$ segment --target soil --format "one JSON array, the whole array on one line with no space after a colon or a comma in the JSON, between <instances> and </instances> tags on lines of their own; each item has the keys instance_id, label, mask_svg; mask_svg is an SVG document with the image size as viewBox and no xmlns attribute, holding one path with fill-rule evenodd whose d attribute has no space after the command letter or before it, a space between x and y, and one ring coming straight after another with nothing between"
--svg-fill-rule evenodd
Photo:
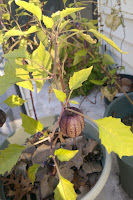
<instances>
[{"instance_id":1,"label":"soil","mask_svg":"<svg viewBox=\"0 0 133 200\"><path fill-rule=\"evenodd\" d=\"M2 182L4 186L4 190L6 195L6 199L11 200L31 200L29 199L36 200L54 200L54 194L53 192L57 185L59 181L55 166L52 158L49 158L50 154L50 145L47 141L36 146L33 144L38 140L38 136L27 141L26 145L29 147L24 151L15 167L12 170L11 175L6 175L2 178ZM81 199L85 194L89 192L96 183L100 176L102 171L102 159L103 155L100 147L96 141L90 139L86 139L83 135L76 138L76 147L79 151L70 161L66 162L60 162L58 159L57 161L61 175L65 178L70 181L74 184L74 188L78 196L77 199ZM74 140L71 138L62 137L62 136L58 137L58 133L54 141L58 143L52 148L54 149L62 148L70 150L75 149ZM38 170L36 174L36 179L33 186L32 185L27 172L29 167L34 164L40 164L40 168Z\"/></svg>"},{"instance_id":2,"label":"soil","mask_svg":"<svg viewBox=\"0 0 133 200\"><path fill-rule=\"evenodd\" d=\"M126 125L129 126L131 126L131 130L133 133L133 115L132 115L125 117L120 120Z\"/></svg>"}]
</instances>

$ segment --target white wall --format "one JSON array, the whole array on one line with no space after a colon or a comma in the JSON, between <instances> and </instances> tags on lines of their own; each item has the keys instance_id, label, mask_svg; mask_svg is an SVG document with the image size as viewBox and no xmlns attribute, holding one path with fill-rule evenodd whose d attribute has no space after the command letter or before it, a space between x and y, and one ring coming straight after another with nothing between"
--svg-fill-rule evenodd
<instances>
[{"instance_id":1,"label":"white wall","mask_svg":"<svg viewBox=\"0 0 133 200\"><path fill-rule=\"evenodd\" d=\"M125 73L132 74L133 76L133 0L121 0L121 9L124 17L125 31L125 38L122 46L122 50L126 52L128 52L128 54L123 54L122 57L122 65L126 66L125 67ZM108 4L107 2L106 4L107 0L98 0L98 5L99 13L102 13L102 18L104 26L103 29L103 34L107 35L109 38L110 33L110 29L106 27L105 22L106 16L109 14L111 14L111 10L110 7L114 6L117 10L119 7L120 6L116 6L116 0L108 0ZM117 29L117 30L111 32L112 39L120 48L121 46L121 44L124 37L124 30L121 24ZM113 56L116 62L116 63L121 65L121 54L108 45L107 47L110 52L111 56ZM105 42L102 43L105 44Z\"/></svg>"}]
</instances>

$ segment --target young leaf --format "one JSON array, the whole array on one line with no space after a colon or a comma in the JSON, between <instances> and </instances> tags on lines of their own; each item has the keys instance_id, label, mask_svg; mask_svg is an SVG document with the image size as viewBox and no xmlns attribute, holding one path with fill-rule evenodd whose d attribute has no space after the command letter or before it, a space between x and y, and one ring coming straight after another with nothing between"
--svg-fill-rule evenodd
<instances>
[{"instance_id":1,"label":"young leaf","mask_svg":"<svg viewBox=\"0 0 133 200\"><path fill-rule=\"evenodd\" d=\"M37 171L40 166L40 164L36 164L32 165L31 167L29 167L28 171L28 175L30 179L32 184L34 184L35 179L35 175Z\"/></svg>"},{"instance_id":2,"label":"young leaf","mask_svg":"<svg viewBox=\"0 0 133 200\"><path fill-rule=\"evenodd\" d=\"M96 30L92 29L88 30L93 33L97 38L101 38L111 45L111 46L121 53L126 54L129 52L124 52L121 50L119 48L113 41L103 34L100 33Z\"/></svg>"},{"instance_id":3,"label":"young leaf","mask_svg":"<svg viewBox=\"0 0 133 200\"><path fill-rule=\"evenodd\" d=\"M24 102L27 102L21 98L17 95L13 95L9 97L2 103L6 103L8 106L13 107L23 105Z\"/></svg>"},{"instance_id":4,"label":"young leaf","mask_svg":"<svg viewBox=\"0 0 133 200\"><path fill-rule=\"evenodd\" d=\"M121 121L121 119L117 118L109 117L105 117L105 118L97 120L95 120L96 123L99 129L99 138L100 138L102 143L105 147L107 149L108 153L111 153L113 151L118 154L120 158L123 156L133 156L133 135L130 129L130 126L128 126L124 125Z\"/></svg>"},{"instance_id":5,"label":"young leaf","mask_svg":"<svg viewBox=\"0 0 133 200\"><path fill-rule=\"evenodd\" d=\"M43 14L43 22L46 26L47 28L51 28L52 30L52 28L54 24L54 23L53 19L47 16L44 16Z\"/></svg>"},{"instance_id":6,"label":"young leaf","mask_svg":"<svg viewBox=\"0 0 133 200\"><path fill-rule=\"evenodd\" d=\"M78 152L78 150L71 150L63 149L59 148L61 149L55 150L54 155L57 156L57 157L61 162L66 161L68 161L75 156Z\"/></svg>"},{"instance_id":7,"label":"young leaf","mask_svg":"<svg viewBox=\"0 0 133 200\"><path fill-rule=\"evenodd\" d=\"M46 46L48 43L48 38L46 34L41 30L42 31L38 31L37 34L38 39L41 41L44 46Z\"/></svg>"},{"instance_id":8,"label":"young leaf","mask_svg":"<svg viewBox=\"0 0 133 200\"><path fill-rule=\"evenodd\" d=\"M71 78L70 76L69 85L70 90L73 90L78 88L82 86L82 83L88 79L88 77L90 74L93 67L92 66L86 69L83 69L77 72L74 72L74 74Z\"/></svg>"},{"instance_id":9,"label":"young leaf","mask_svg":"<svg viewBox=\"0 0 133 200\"><path fill-rule=\"evenodd\" d=\"M39 27L35 26L31 26L27 31L23 32L25 36L26 35L29 34L40 31L41 29Z\"/></svg>"},{"instance_id":10,"label":"young leaf","mask_svg":"<svg viewBox=\"0 0 133 200\"><path fill-rule=\"evenodd\" d=\"M79 8L68 8L64 9L61 11L57 11L57 12L52 14L52 18L54 19L58 16L60 16L61 20L62 19L71 14L75 12L79 11L83 9L85 9L85 7L81 7Z\"/></svg>"},{"instance_id":11,"label":"young leaf","mask_svg":"<svg viewBox=\"0 0 133 200\"><path fill-rule=\"evenodd\" d=\"M115 62L113 58L108 54L105 53L104 56L104 60L105 58L108 62L109 60L109 64L115 64Z\"/></svg>"},{"instance_id":12,"label":"young leaf","mask_svg":"<svg viewBox=\"0 0 133 200\"><path fill-rule=\"evenodd\" d=\"M75 54L75 55L80 56L86 56L86 55L88 51L85 49L81 50L78 50Z\"/></svg>"},{"instance_id":13,"label":"young leaf","mask_svg":"<svg viewBox=\"0 0 133 200\"><path fill-rule=\"evenodd\" d=\"M30 12L36 16L39 20L40 21L41 21L42 13L41 9L37 6L36 6L32 3L27 3L29 2L19 0L15 0L15 3L19 6Z\"/></svg>"},{"instance_id":14,"label":"young leaf","mask_svg":"<svg viewBox=\"0 0 133 200\"><path fill-rule=\"evenodd\" d=\"M62 102L64 102L66 99L66 94L63 92L56 89L53 89L57 99Z\"/></svg>"},{"instance_id":15,"label":"young leaf","mask_svg":"<svg viewBox=\"0 0 133 200\"><path fill-rule=\"evenodd\" d=\"M76 200L77 196L77 195L74 190L73 184L69 181L61 176L60 177L60 181L55 190L54 189L55 196L54 194L55 200Z\"/></svg>"},{"instance_id":16,"label":"young leaf","mask_svg":"<svg viewBox=\"0 0 133 200\"><path fill-rule=\"evenodd\" d=\"M105 82L101 80L90 80L90 82L96 85L103 85Z\"/></svg>"},{"instance_id":17,"label":"young leaf","mask_svg":"<svg viewBox=\"0 0 133 200\"><path fill-rule=\"evenodd\" d=\"M20 146L16 144L9 144L8 147L3 150L0 150L0 174L4 175L6 171L7 172L9 173L18 160L22 152L25 148L24 146Z\"/></svg>"},{"instance_id":18,"label":"young leaf","mask_svg":"<svg viewBox=\"0 0 133 200\"><path fill-rule=\"evenodd\" d=\"M80 104L76 101L72 100L68 101L73 104Z\"/></svg>"},{"instance_id":19,"label":"young leaf","mask_svg":"<svg viewBox=\"0 0 133 200\"><path fill-rule=\"evenodd\" d=\"M77 55L74 56L73 66L74 66L81 62L83 59L81 56Z\"/></svg>"},{"instance_id":20,"label":"young leaf","mask_svg":"<svg viewBox=\"0 0 133 200\"><path fill-rule=\"evenodd\" d=\"M12 36L19 36L24 35L22 31L18 30L17 30L14 28L10 30L5 33L4 38L6 40L7 40Z\"/></svg>"},{"instance_id":21,"label":"young leaf","mask_svg":"<svg viewBox=\"0 0 133 200\"><path fill-rule=\"evenodd\" d=\"M8 20L9 22L10 18L10 14L8 13L3 13L2 15L2 19Z\"/></svg>"},{"instance_id":22,"label":"young leaf","mask_svg":"<svg viewBox=\"0 0 133 200\"><path fill-rule=\"evenodd\" d=\"M43 129L43 125L38 121L37 121L34 119L22 113L20 113L22 118L22 126L24 127L24 131L25 131L30 134L33 135L38 132L41 132Z\"/></svg>"}]
</instances>

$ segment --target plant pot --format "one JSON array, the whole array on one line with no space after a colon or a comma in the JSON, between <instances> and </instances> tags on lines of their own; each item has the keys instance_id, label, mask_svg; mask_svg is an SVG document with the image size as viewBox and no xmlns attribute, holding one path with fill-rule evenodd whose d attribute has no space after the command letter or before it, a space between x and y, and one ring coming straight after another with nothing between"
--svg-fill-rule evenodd
<instances>
[{"instance_id":1,"label":"plant pot","mask_svg":"<svg viewBox=\"0 0 133 200\"><path fill-rule=\"evenodd\" d=\"M132 81L133 84L133 75L121 74L120 75L120 81L122 78L126 78ZM107 106L111 103L106 97L104 97L104 101ZM124 95L122 94L124 93L120 92L117 94L116 95L114 98L114 100L120 96ZM130 92L127 92L128 95Z\"/></svg>"},{"instance_id":2,"label":"plant pot","mask_svg":"<svg viewBox=\"0 0 133 200\"><path fill-rule=\"evenodd\" d=\"M118 161L120 172L120 180L122 185L124 189L129 195L129 196L133 198L133 156L128 157L126 156L125 156L121 158L123 159L119 159L118 157ZM104 115L106 117L114 115L115 112L115 118L122 118L126 117L130 115L133 115L133 107L127 98L124 95L116 99L111 103L110 104L107 108ZM133 101L133 92L127 95L130 97Z\"/></svg>"},{"instance_id":3,"label":"plant pot","mask_svg":"<svg viewBox=\"0 0 133 200\"><path fill-rule=\"evenodd\" d=\"M103 188L107 180L110 173L111 167L111 157L107 152L105 148L101 145L102 150L103 154L103 161L102 159L103 170L99 179L95 185L88 194L83 197L82 200L93 200L96 198ZM16 132L3 143L0 148L1 149L5 148L10 143L16 143L20 145L24 144L27 137L29 137L29 134L25 133L23 127L20 127L20 128L16 130ZM86 138L88 138L96 140L100 143L98 129L96 125L89 121L85 121L85 125L84 134ZM40 121L44 126L49 128L49 130L53 130L53 126L57 119L57 116L54 117L52 116L48 117L45 117L40 119ZM2 191L0 194L0 200L6 200L3 190L3 187L1 183L0 187L0 191Z\"/></svg>"}]
</instances>

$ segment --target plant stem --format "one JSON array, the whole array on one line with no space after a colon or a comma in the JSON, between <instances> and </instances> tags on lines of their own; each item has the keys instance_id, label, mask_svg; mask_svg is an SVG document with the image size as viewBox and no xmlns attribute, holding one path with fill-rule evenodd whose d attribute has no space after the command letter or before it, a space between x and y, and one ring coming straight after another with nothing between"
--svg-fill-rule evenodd
<instances>
[{"instance_id":1,"label":"plant stem","mask_svg":"<svg viewBox=\"0 0 133 200\"><path fill-rule=\"evenodd\" d=\"M38 121L38 120L35 108L34 103L32 92L30 89L30 95L32 103L33 110L35 117L36 121Z\"/></svg>"}]
</instances>

